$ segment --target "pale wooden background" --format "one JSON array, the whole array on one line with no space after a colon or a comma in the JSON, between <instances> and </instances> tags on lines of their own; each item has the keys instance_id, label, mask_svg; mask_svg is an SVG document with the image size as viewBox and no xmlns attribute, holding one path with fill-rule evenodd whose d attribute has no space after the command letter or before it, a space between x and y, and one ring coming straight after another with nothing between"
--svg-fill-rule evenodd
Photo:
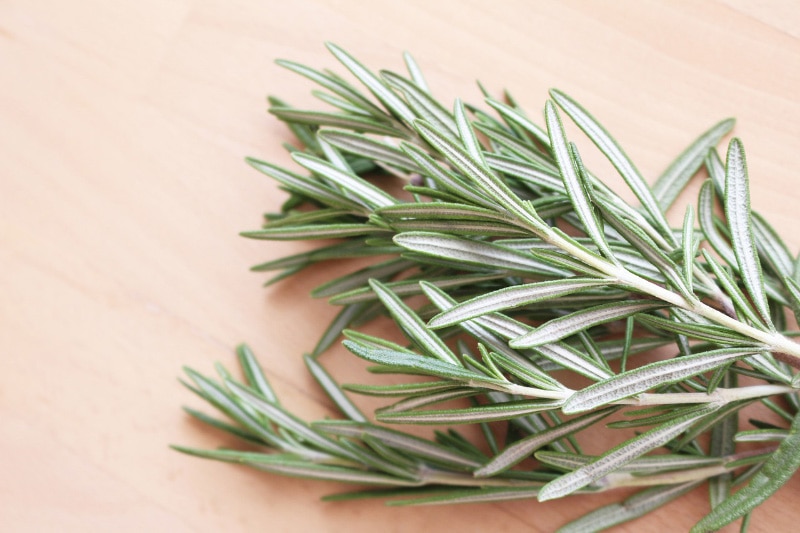
<instances>
[{"instance_id":1,"label":"pale wooden background","mask_svg":"<svg viewBox=\"0 0 800 533\"><path fill-rule=\"evenodd\" d=\"M374 68L402 68L401 51L414 52L438 96L479 101L476 78L498 93L505 86L534 114L543 106L547 88L555 85L574 95L606 123L647 176L653 178L692 137L717 120L734 114L750 160L754 206L783 231L795 253L800 245L797 167L800 163L800 12L795 2L730 0L709 2L331 1L64 1L6 0L0 2L0 260L0 530L27 531L550 531L571 517L618 497L579 498L541 506L532 501L468 507L389 509L374 501L336 504L318 502L318 497L342 487L268 476L228 465L197 460L167 450L168 442L213 447L226 442L183 416L180 405L201 406L176 380L184 363L209 373L215 360L232 365L231 347L246 339L258 352L285 402L310 419L330 413L328 403L307 377L299 355L310 348L334 310L304 295L327 275L317 270L265 291L248 266L302 248L292 243L267 244L239 239L237 231L256 228L262 212L276 208L283 198L274 185L242 163L245 154L288 163L279 143L291 139L284 128L265 113L265 93L277 94L295 103L310 103L310 84L271 63L278 56L326 68L335 66L321 41L336 41ZM705 495L700 491L622 531L684 531L705 512ZM754 515L753 531L796 531L798 483L794 481ZM359 379L361 367L341 352L326 359L337 375Z\"/></svg>"}]
</instances>

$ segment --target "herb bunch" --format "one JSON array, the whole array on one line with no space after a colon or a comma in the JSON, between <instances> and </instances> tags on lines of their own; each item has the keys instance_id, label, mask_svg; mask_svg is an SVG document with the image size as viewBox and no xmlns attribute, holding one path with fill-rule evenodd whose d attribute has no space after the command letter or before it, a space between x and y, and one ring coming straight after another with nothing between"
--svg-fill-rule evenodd
<instances>
[{"instance_id":1,"label":"herb bunch","mask_svg":"<svg viewBox=\"0 0 800 533\"><path fill-rule=\"evenodd\" d=\"M247 162L277 182L290 196L278 213L268 214L262 228L243 235L266 240L337 239L332 244L258 265L255 271L276 271L273 283L320 262L374 256L374 263L326 282L311 293L342 308L304 363L345 418L305 423L279 402L252 352L244 345L237 350L245 379L239 381L221 367L216 381L188 368L189 388L228 417L224 421L188 408L189 415L243 439L244 450L204 450L175 446L179 451L286 475L372 485L372 489L333 495L331 500L382 496L392 505L467 503L529 498L544 500L623 487L643 487L623 502L601 508L564 526L561 531L596 531L639 517L707 482L711 511L693 530L712 531L749 513L787 481L800 465L799 347L787 322L800 308L800 262L763 218L750 210L745 154L740 140L730 141L724 163L715 147L733 127L733 120L719 122L692 142L650 187L613 137L583 108L563 92L552 90L545 108L545 127L535 124L507 93L503 102L483 93L490 112L456 101L452 111L433 98L417 64L406 54L407 76L385 71L374 74L337 45L328 49L368 91L364 92L338 75L282 60L278 63L321 86L314 94L331 107L329 111L301 110L273 97L270 112L287 124L304 148L288 147L301 172L252 158ZM412 376L401 385L337 384L318 359L343 335L348 351L373 364L370 371ZM641 205L631 206L584 166L577 146L565 138L563 116L575 123L615 167ZM689 181L704 168L708 175L695 206L686 206L682 228L671 228L665 214ZM585 429L597 432L633 427L636 434L598 456L584 454L579 442ZM400 344L359 331L358 326L388 313L409 342ZM739 430L743 409L758 403L774 412L783 425L751 418L752 430ZM368 418L347 393L384 397L391 403ZM397 429L404 424L441 426L428 440ZM478 426L483 442L466 439L458 425ZM395 195L380 185L399 179L406 185ZM639 361L654 350L669 357L648 363ZM422 296L426 303L412 306L407 297Z\"/></svg>"}]
</instances>

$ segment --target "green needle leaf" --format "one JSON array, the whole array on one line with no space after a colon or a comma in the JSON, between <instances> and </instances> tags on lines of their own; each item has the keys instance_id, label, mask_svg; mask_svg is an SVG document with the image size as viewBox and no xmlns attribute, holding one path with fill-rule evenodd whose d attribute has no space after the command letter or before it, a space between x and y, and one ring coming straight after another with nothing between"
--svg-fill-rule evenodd
<instances>
[{"instance_id":1,"label":"green needle leaf","mask_svg":"<svg viewBox=\"0 0 800 533\"><path fill-rule=\"evenodd\" d=\"M304 361L310 372L330 398L345 415L352 420L363 422L367 420L359 408L350 400L328 372L324 369L316 359L306 354Z\"/></svg>"},{"instance_id":2,"label":"green needle leaf","mask_svg":"<svg viewBox=\"0 0 800 533\"><path fill-rule=\"evenodd\" d=\"M391 112L396 116L408 124L412 123L416 117L404 101L397 96L392 90L385 85L383 81L372 73L363 65L345 51L336 45L328 42L326 45L336 58L378 98L386 107Z\"/></svg>"},{"instance_id":3,"label":"green needle leaf","mask_svg":"<svg viewBox=\"0 0 800 533\"><path fill-rule=\"evenodd\" d=\"M523 335L511 340L509 344L512 348L528 348L558 341L564 338L598 325L610 322L633 315L662 307L666 305L660 302L633 300L600 305L581 310L550 321L543 325Z\"/></svg>"},{"instance_id":4,"label":"green needle leaf","mask_svg":"<svg viewBox=\"0 0 800 533\"><path fill-rule=\"evenodd\" d=\"M200 450L192 448L173 446L178 451L188 454L211 459L242 464L266 471L294 477L351 483L396 486L414 486L420 483L407 479L403 479L388 475L356 469L312 463L306 460L285 454L263 454L230 450Z\"/></svg>"},{"instance_id":5,"label":"green needle leaf","mask_svg":"<svg viewBox=\"0 0 800 533\"><path fill-rule=\"evenodd\" d=\"M463 174L470 177L473 182L491 196L493 200L508 210L535 231L546 231L547 227L537 214L509 189L507 185L494 174L482 161L474 159L468 152L443 135L430 125L423 121L417 120L414 125L419 134L438 151L458 170Z\"/></svg>"},{"instance_id":6,"label":"green needle leaf","mask_svg":"<svg viewBox=\"0 0 800 533\"><path fill-rule=\"evenodd\" d=\"M372 209L392 205L398 202L394 197L367 182L356 175L342 170L327 161L302 153L295 153L291 155L295 161L309 170L332 181L353 195L367 207Z\"/></svg>"},{"instance_id":7,"label":"green needle leaf","mask_svg":"<svg viewBox=\"0 0 800 533\"><path fill-rule=\"evenodd\" d=\"M377 141L362 134L354 133L346 130L332 129L325 129L318 132L319 137L334 146L347 152L390 165L403 170L419 172L420 170L416 163L401 150L389 144Z\"/></svg>"},{"instance_id":8,"label":"green needle leaf","mask_svg":"<svg viewBox=\"0 0 800 533\"><path fill-rule=\"evenodd\" d=\"M405 232L395 236L393 242L404 249L435 258L451 260L464 264L507 270L516 273L545 275L552 276L568 276L572 273L563 269L554 267L527 254L492 243L443 234L427 232ZM597 286L605 283L595 282Z\"/></svg>"},{"instance_id":9,"label":"green needle leaf","mask_svg":"<svg viewBox=\"0 0 800 533\"><path fill-rule=\"evenodd\" d=\"M568 495L605 476L646 453L670 441L686 430L699 418L709 412L710 408L692 408L686 415L652 429L614 448L591 463L550 482L540 490L538 498L541 502Z\"/></svg>"},{"instance_id":10,"label":"green needle leaf","mask_svg":"<svg viewBox=\"0 0 800 533\"><path fill-rule=\"evenodd\" d=\"M403 52L403 57L406 67L414 82L420 89L426 92L430 92L430 91L420 68L411 54L407 52Z\"/></svg>"},{"instance_id":11,"label":"green needle leaf","mask_svg":"<svg viewBox=\"0 0 800 533\"><path fill-rule=\"evenodd\" d=\"M730 348L709 351L665 361L655 362L594 384L574 393L564 404L563 412L569 414L587 411L646 391L650 389L679 381L714 369L733 361L757 353L757 348ZM708 401L713 402L713 396L709 396Z\"/></svg>"},{"instance_id":12,"label":"green needle leaf","mask_svg":"<svg viewBox=\"0 0 800 533\"><path fill-rule=\"evenodd\" d=\"M370 281L370 286L384 304L399 326L413 342L414 342L426 353L443 361L456 365L461 365L460 361L437 335L430 331L423 321L396 295L379 282L374 279Z\"/></svg>"},{"instance_id":13,"label":"green needle leaf","mask_svg":"<svg viewBox=\"0 0 800 533\"><path fill-rule=\"evenodd\" d=\"M380 412L376 414L380 421L401 424L468 424L498 421L512 419L543 411L551 410L560 407L562 401L521 401L501 403L470 408L441 410L389 412Z\"/></svg>"},{"instance_id":14,"label":"green needle leaf","mask_svg":"<svg viewBox=\"0 0 800 533\"><path fill-rule=\"evenodd\" d=\"M518 441L509 446L483 467L475 471L474 476L479 477L489 477L509 469L527 457L540 448L562 438L594 424L614 412L615 408L602 410L579 417Z\"/></svg>"},{"instance_id":15,"label":"green needle leaf","mask_svg":"<svg viewBox=\"0 0 800 533\"><path fill-rule=\"evenodd\" d=\"M445 446L411 435L398 431L365 423L346 421L323 421L316 422L311 426L315 429L329 434L359 439L367 436L371 437L396 450L411 454L415 456L458 468L476 468L480 464L468 455Z\"/></svg>"},{"instance_id":16,"label":"green needle leaf","mask_svg":"<svg viewBox=\"0 0 800 533\"><path fill-rule=\"evenodd\" d=\"M273 107L268 111L283 121L316 126L326 126L350 129L354 131L387 135L398 135L397 129L383 122L371 118L359 115L302 110L291 108Z\"/></svg>"},{"instance_id":17,"label":"green needle leaf","mask_svg":"<svg viewBox=\"0 0 800 533\"><path fill-rule=\"evenodd\" d=\"M576 102L565 94L554 89L549 92L553 99L575 123L579 126L615 167L639 200L662 236L674 243L673 234L653 193L638 170L618 144L598 122L582 107Z\"/></svg>"},{"instance_id":18,"label":"green needle leaf","mask_svg":"<svg viewBox=\"0 0 800 533\"><path fill-rule=\"evenodd\" d=\"M800 415L796 415L788 435L781 443L778 448L765 462L763 467L755 475L747 486L727 498L691 529L692 533L701 533L715 531L750 512L763 502L788 481L800 466Z\"/></svg>"},{"instance_id":19,"label":"green needle leaf","mask_svg":"<svg viewBox=\"0 0 800 533\"><path fill-rule=\"evenodd\" d=\"M288 171L276 165L248 157L246 161L254 168L276 180L290 190L304 195L332 207L355 212L363 212L364 207L358 203L346 197L314 178L301 176Z\"/></svg>"},{"instance_id":20,"label":"green needle leaf","mask_svg":"<svg viewBox=\"0 0 800 533\"><path fill-rule=\"evenodd\" d=\"M571 278L571 279L540 282L501 289L463 302L436 316L429 322L430 327L435 328L445 327L490 313L519 307L538 302L544 301L580 291L585 289L610 284L609 280L599 280L583 278Z\"/></svg>"},{"instance_id":21,"label":"green needle leaf","mask_svg":"<svg viewBox=\"0 0 800 533\"><path fill-rule=\"evenodd\" d=\"M557 533L591 533L598 532L640 517L682 496L698 486L700 482L690 482L681 484L651 488L640 492L628 498L624 502L607 505L589 513L578 519L557 529Z\"/></svg>"},{"instance_id":22,"label":"green needle leaf","mask_svg":"<svg viewBox=\"0 0 800 533\"><path fill-rule=\"evenodd\" d=\"M698 171L702 167L709 150L717 145L723 137L731 131L735 123L735 119L727 119L720 122L705 132L680 154L654 183L652 188L653 194L662 210L666 212L689 181Z\"/></svg>"},{"instance_id":23,"label":"green needle leaf","mask_svg":"<svg viewBox=\"0 0 800 533\"><path fill-rule=\"evenodd\" d=\"M584 170L577 153L568 143L559 116L553 103L547 101L546 108L546 116L552 149L556 159L565 188L582 223L587 234L606 257L613 260L613 254L607 243L604 233L588 192L589 185L586 179Z\"/></svg>"},{"instance_id":24,"label":"green needle leaf","mask_svg":"<svg viewBox=\"0 0 800 533\"><path fill-rule=\"evenodd\" d=\"M281 66L308 78L353 104L357 108L366 110L372 115L379 117L385 117L385 114L376 106L352 87L345 83L341 80L323 73L311 68L298 63L286 60L277 60L276 63Z\"/></svg>"},{"instance_id":25,"label":"green needle leaf","mask_svg":"<svg viewBox=\"0 0 800 533\"><path fill-rule=\"evenodd\" d=\"M421 118L432 124L454 140L458 132L452 114L437 101L422 87L392 72L382 71L381 76L389 85L402 93L406 101L417 117Z\"/></svg>"},{"instance_id":26,"label":"green needle leaf","mask_svg":"<svg viewBox=\"0 0 800 533\"><path fill-rule=\"evenodd\" d=\"M758 311L762 318L765 325L772 327L769 309L764 289L760 263L754 241L750 213L750 200L748 180L745 156L741 141L734 139L729 146L727 161L725 201L725 211L731 233L731 238L735 256L744 284Z\"/></svg>"}]
</instances>

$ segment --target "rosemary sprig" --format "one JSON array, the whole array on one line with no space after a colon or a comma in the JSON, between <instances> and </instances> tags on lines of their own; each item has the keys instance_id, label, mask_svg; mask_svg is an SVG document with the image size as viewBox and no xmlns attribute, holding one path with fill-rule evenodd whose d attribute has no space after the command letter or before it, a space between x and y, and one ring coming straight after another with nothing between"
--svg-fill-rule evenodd
<instances>
[{"instance_id":1,"label":"rosemary sprig","mask_svg":"<svg viewBox=\"0 0 800 533\"><path fill-rule=\"evenodd\" d=\"M331 497L341 499L380 496L397 505L483 502L535 497L541 500L624 487L649 487L619 504L604 507L563 527L563 531L599 530L640 516L708 481L711 511L693 530L710 531L748 514L783 484L800 465L799 407L800 349L786 323L786 312L800 309L800 263L764 219L750 210L746 163L741 141L731 140L724 165L715 148L734 123L722 120L691 143L650 187L621 147L594 117L566 94L553 90L545 108L545 127L538 126L508 97L505 103L486 95L486 104L497 116L456 100L452 113L432 96L417 64L406 54L409 77L390 72L373 73L342 49L329 44L330 51L365 88L366 93L335 74L286 61L278 63L318 84L326 92L315 92L333 111L304 110L273 98L271 112L286 123L305 147L289 147L300 173L250 158L250 165L279 182L290 195L280 212L267 215L263 228L244 234L257 239L339 239L338 243L259 265L253 270L278 272L271 283L318 263L352 257L376 257L376 263L328 281L313 293L343 307L305 363L345 418L305 423L280 404L252 353L243 346L238 353L246 380L238 381L222 369L216 381L188 369L189 388L228 417L226 422L187 408L188 414L259 447L259 451L177 449L187 453L288 475L383 487ZM317 359L343 334L347 350L373 364L373 372L425 376L401 385L338 385ZM611 162L642 205L629 205L584 166L577 146L566 138L561 116L570 118ZM696 212L689 205L681 228L670 228L665 213L685 186L704 166L710 177L701 189ZM628 427L648 428L598 456L585 455L578 444L583 430L610 431ZM359 332L356 326L387 313L407 338L406 346ZM785 429L755 420L756 430L738 431L740 410L760 402L786 420ZM386 397L395 401L368 418L349 397L348 392ZM429 440L383 424L444 424ZM478 424L485 442L470 442L454 426ZM637 363L638 355L656 348L673 357L646 364ZM574 390L556 370L577 374L590 383ZM380 181L400 178L405 192L394 195ZM430 302L415 309L403 298L422 294ZM739 443L755 443L761 448L744 450ZM738 386L738 376L747 376L748 385ZM618 420L602 427L613 412ZM439 406L457 399L458 407Z\"/></svg>"}]
</instances>

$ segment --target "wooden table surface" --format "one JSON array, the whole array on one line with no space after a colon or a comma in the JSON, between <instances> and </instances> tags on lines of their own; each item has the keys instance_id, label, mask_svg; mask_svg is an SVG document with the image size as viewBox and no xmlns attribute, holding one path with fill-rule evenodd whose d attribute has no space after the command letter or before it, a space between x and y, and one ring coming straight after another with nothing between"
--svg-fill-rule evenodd
<instances>
[{"instance_id":1,"label":"wooden table surface","mask_svg":"<svg viewBox=\"0 0 800 533\"><path fill-rule=\"evenodd\" d=\"M330 405L308 377L300 357L314 342L335 310L305 295L329 274L316 270L265 290L248 266L305 248L297 243L248 242L236 233L259 226L261 213L278 207L284 195L271 182L242 163L247 154L289 165L280 144L292 138L282 124L265 113L267 92L297 103L312 103L310 83L274 65L273 59L286 58L320 67L336 67L322 41L338 42L372 68L402 69L401 51L412 51L439 97L480 101L476 78L496 94L507 87L533 115L543 108L549 86L568 91L601 118L650 180L699 132L721 118L734 115L748 154L754 207L781 230L795 253L800 247L800 189L796 170L800 164L800 10L793 1L539 2L299 0L295 1L7 0L0 2L0 431L0 528L4 531L333 531L550 531L571 517L618 498L619 494L537 504L531 501L475 506L391 509L375 501L323 504L318 497L344 487L260 474L243 468L186 457L168 450L168 443L215 447L225 440L187 418L180 405L203 406L176 381L183 364L211 373L215 360L233 366L232 347L246 340L261 358L284 402L311 419L332 413ZM621 531L686 531L706 510L705 493L700 490ZM751 531L797 531L797 479L755 513ZM358 380L363 368L341 351L325 357L335 375Z\"/></svg>"}]
</instances>

